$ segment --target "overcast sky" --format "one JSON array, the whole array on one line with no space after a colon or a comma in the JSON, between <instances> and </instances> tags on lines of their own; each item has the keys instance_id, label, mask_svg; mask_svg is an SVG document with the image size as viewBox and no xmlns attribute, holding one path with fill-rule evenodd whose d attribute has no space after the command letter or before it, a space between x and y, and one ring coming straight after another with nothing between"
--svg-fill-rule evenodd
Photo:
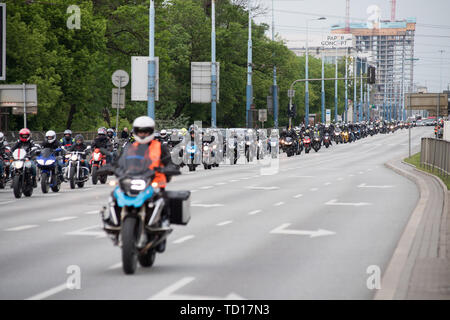
<instances>
[{"instance_id":1,"label":"overcast sky","mask_svg":"<svg viewBox=\"0 0 450 320\"><path fill-rule=\"evenodd\" d=\"M450 0L397 0L396 19L403 19L409 17L415 17L417 21L415 43L415 57L421 59L415 63L414 82L418 85L426 85L431 92L438 92L440 84L440 71L442 71L442 89L446 89L450 82ZM322 16L327 17L327 20L309 22L309 41L320 40L324 34L329 33L331 25L345 22L345 14L346 0L274 0L275 12L275 32L285 40L289 47L303 46L306 38L306 20ZM377 5L380 9L381 19L390 19L390 0L350 0L350 12L351 22L367 22L369 15L366 11L370 5ZM272 23L272 0L251 0L258 1L269 10L267 14L254 18L258 22ZM442 55L442 70L440 61L441 54L438 50L446 50Z\"/></svg>"}]
</instances>

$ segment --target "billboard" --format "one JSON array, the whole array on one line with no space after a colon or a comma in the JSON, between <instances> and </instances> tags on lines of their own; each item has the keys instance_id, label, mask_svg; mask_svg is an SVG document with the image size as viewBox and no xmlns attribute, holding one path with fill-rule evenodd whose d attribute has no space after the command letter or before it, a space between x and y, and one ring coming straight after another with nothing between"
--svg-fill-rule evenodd
<instances>
[{"instance_id":1,"label":"billboard","mask_svg":"<svg viewBox=\"0 0 450 320\"><path fill-rule=\"evenodd\" d=\"M321 46L325 47L326 48L348 48L353 47L354 42L354 38L352 34L330 34L326 36L326 39L321 41Z\"/></svg>"}]
</instances>

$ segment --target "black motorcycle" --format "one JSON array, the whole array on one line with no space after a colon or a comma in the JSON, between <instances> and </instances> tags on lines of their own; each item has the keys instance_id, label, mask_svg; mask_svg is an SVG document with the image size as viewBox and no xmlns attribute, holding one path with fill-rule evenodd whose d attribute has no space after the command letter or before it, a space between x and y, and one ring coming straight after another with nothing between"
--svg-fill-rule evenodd
<instances>
[{"instance_id":1,"label":"black motorcycle","mask_svg":"<svg viewBox=\"0 0 450 320\"><path fill-rule=\"evenodd\" d=\"M16 149L13 153L12 171L11 174L13 178L12 186L15 198L21 198L23 192L26 197L30 197L32 195L34 186L33 187L32 164L32 159L35 154L38 150L38 147L34 147L28 152L22 148Z\"/></svg>"}]
</instances>

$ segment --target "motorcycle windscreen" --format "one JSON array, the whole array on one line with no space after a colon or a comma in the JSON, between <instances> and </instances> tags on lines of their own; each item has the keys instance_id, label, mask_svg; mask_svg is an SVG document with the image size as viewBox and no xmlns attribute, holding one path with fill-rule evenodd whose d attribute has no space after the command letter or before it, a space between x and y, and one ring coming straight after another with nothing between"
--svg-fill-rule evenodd
<instances>
[{"instance_id":1,"label":"motorcycle windscreen","mask_svg":"<svg viewBox=\"0 0 450 320\"><path fill-rule=\"evenodd\" d=\"M53 151L51 148L45 148L41 150L40 156L39 158L47 159L51 157L52 157Z\"/></svg>"},{"instance_id":2,"label":"motorcycle windscreen","mask_svg":"<svg viewBox=\"0 0 450 320\"><path fill-rule=\"evenodd\" d=\"M133 176L137 176L144 175L147 173L152 162L150 158L149 152L149 148L147 144L130 144L126 146L119 160L119 167L122 175Z\"/></svg>"}]
</instances>

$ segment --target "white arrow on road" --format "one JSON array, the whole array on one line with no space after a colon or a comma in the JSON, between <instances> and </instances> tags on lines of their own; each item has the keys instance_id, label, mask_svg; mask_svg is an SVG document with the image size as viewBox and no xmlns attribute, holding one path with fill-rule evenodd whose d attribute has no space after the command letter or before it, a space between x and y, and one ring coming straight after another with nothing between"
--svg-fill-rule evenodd
<instances>
[{"instance_id":1,"label":"white arrow on road","mask_svg":"<svg viewBox=\"0 0 450 320\"><path fill-rule=\"evenodd\" d=\"M150 300L225 300L244 300L244 298L234 293L233 292L229 294L224 298L220 297L208 296L195 295L179 294L174 294L174 292L185 286L191 282L196 279L193 277L185 277L154 295L147 299Z\"/></svg>"},{"instance_id":2,"label":"white arrow on road","mask_svg":"<svg viewBox=\"0 0 450 320\"><path fill-rule=\"evenodd\" d=\"M367 206L372 204L370 203L365 202L353 203L339 203L337 199L333 199L325 203L325 205L345 206Z\"/></svg>"},{"instance_id":3,"label":"white arrow on road","mask_svg":"<svg viewBox=\"0 0 450 320\"><path fill-rule=\"evenodd\" d=\"M310 238L322 236L326 236L335 234L335 232L322 229L319 229L315 231L299 230L285 229L291 225L291 223L285 223L269 232L271 233L278 234L303 235L311 236L310 237Z\"/></svg>"},{"instance_id":4,"label":"white arrow on road","mask_svg":"<svg viewBox=\"0 0 450 320\"><path fill-rule=\"evenodd\" d=\"M361 183L363 184L358 185L358 188L378 188L383 189L388 188L392 188L395 186L390 185L386 185L374 186L366 185L365 183Z\"/></svg>"}]
</instances>

